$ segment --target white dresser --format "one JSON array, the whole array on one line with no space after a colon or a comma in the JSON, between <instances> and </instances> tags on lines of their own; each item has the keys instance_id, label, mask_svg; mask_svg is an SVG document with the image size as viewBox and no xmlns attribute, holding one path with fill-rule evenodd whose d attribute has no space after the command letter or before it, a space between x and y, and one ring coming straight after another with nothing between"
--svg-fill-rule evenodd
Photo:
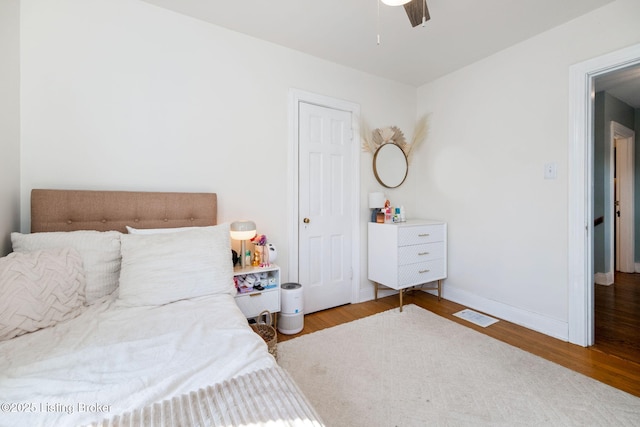
<instances>
[{"instance_id":1,"label":"white dresser","mask_svg":"<svg viewBox=\"0 0 640 427\"><path fill-rule=\"evenodd\" d=\"M400 291L400 310L402 311L403 290L410 287L427 284L434 284L429 289L437 290L439 300L442 292L442 280L447 277L447 224L441 221L419 220L410 220L400 223L377 223L369 222L368 227L368 278L375 283L375 298L377 298L379 284Z\"/></svg>"}]
</instances>

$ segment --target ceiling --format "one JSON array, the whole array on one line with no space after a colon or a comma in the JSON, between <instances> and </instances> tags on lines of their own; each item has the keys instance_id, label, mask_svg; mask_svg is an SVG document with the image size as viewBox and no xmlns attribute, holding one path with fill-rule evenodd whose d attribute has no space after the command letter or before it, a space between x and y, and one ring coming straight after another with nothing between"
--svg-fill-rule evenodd
<instances>
[{"instance_id":1,"label":"ceiling","mask_svg":"<svg viewBox=\"0 0 640 427\"><path fill-rule=\"evenodd\" d=\"M637 65L612 72L599 76L594 79L595 91L606 91L620 100L635 108L640 108L640 65Z\"/></svg>"},{"instance_id":2,"label":"ceiling","mask_svg":"<svg viewBox=\"0 0 640 427\"><path fill-rule=\"evenodd\" d=\"M223 27L375 75L417 87L600 7L614 0L427 0L431 19L425 26L411 27L403 7L390 7L372 0L144 0L149 3L209 22ZM380 45L376 44L379 33Z\"/></svg>"}]
</instances>

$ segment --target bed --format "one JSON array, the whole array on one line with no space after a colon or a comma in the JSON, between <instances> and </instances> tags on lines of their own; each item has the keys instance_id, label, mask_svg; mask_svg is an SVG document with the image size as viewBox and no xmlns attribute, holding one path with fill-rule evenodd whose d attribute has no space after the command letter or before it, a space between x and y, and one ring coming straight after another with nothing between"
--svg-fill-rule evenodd
<instances>
[{"instance_id":1,"label":"bed","mask_svg":"<svg viewBox=\"0 0 640 427\"><path fill-rule=\"evenodd\" d=\"M11 233L14 252L0 261L1 313L0 323L0 425L50 426L55 425L98 425L111 426L156 425L177 426L288 425L321 426L321 420L286 372L279 367L262 339L252 330L235 303L228 224L217 224L217 194L59 190L33 190L31 196L31 234ZM24 295L26 289L38 288L38 295Z\"/></svg>"}]
</instances>

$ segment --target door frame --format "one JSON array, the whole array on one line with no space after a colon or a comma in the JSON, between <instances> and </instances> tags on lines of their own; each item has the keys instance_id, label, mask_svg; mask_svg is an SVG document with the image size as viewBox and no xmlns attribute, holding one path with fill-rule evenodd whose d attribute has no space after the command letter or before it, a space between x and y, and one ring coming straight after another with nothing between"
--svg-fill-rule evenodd
<instances>
[{"instance_id":1,"label":"door frame","mask_svg":"<svg viewBox=\"0 0 640 427\"><path fill-rule=\"evenodd\" d=\"M352 174L352 188L351 217L350 224L352 232L351 259L352 272L351 277L352 282L351 303L359 303L361 238L359 221L360 213L360 148L361 144L359 126L360 108L358 104L297 89L289 89L289 157L287 200L289 246L288 275L289 281L297 282L299 275L299 248L298 244L299 234L298 226L299 212L298 206L299 176L299 137L299 106L302 102L351 113L353 134L351 147L353 163Z\"/></svg>"},{"instance_id":2,"label":"door frame","mask_svg":"<svg viewBox=\"0 0 640 427\"><path fill-rule=\"evenodd\" d=\"M626 67L640 64L640 43L599 57L570 66L569 107L569 149L568 260L568 334L569 342L583 346L593 346L595 335L594 326L593 217L593 162L594 140L593 114L594 110L594 79L599 76Z\"/></svg>"},{"instance_id":3,"label":"door frame","mask_svg":"<svg viewBox=\"0 0 640 427\"><path fill-rule=\"evenodd\" d=\"M631 169L629 184L633 190L634 184L633 180L634 162L633 154L635 146L634 140L635 132L621 124L611 120L610 129L610 162L609 185L609 200L607 200L605 206L609 207L605 213L609 213L611 219L608 226L610 248L609 253L609 257L612 275L616 272L616 259L615 248L617 245L615 227L616 218L615 213L616 208L614 204L616 197L614 189L614 180L616 175L615 158L615 143L616 139L630 139L630 147L631 151L630 155ZM634 206L632 201L629 215L623 215L623 218L631 218L631 227L633 230ZM627 249L631 254L635 253L631 239L631 249ZM635 196L632 189L632 197Z\"/></svg>"}]
</instances>

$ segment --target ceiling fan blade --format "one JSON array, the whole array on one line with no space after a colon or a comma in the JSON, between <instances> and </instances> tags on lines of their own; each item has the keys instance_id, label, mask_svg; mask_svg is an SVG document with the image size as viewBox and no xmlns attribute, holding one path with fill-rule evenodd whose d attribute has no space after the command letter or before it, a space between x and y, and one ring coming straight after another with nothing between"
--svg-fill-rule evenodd
<instances>
[{"instance_id":1,"label":"ceiling fan blade","mask_svg":"<svg viewBox=\"0 0 640 427\"><path fill-rule=\"evenodd\" d=\"M413 28L422 24L423 12L424 11L425 20L428 21L430 17L427 5L425 0L411 0L410 2L404 5L405 10Z\"/></svg>"}]
</instances>

